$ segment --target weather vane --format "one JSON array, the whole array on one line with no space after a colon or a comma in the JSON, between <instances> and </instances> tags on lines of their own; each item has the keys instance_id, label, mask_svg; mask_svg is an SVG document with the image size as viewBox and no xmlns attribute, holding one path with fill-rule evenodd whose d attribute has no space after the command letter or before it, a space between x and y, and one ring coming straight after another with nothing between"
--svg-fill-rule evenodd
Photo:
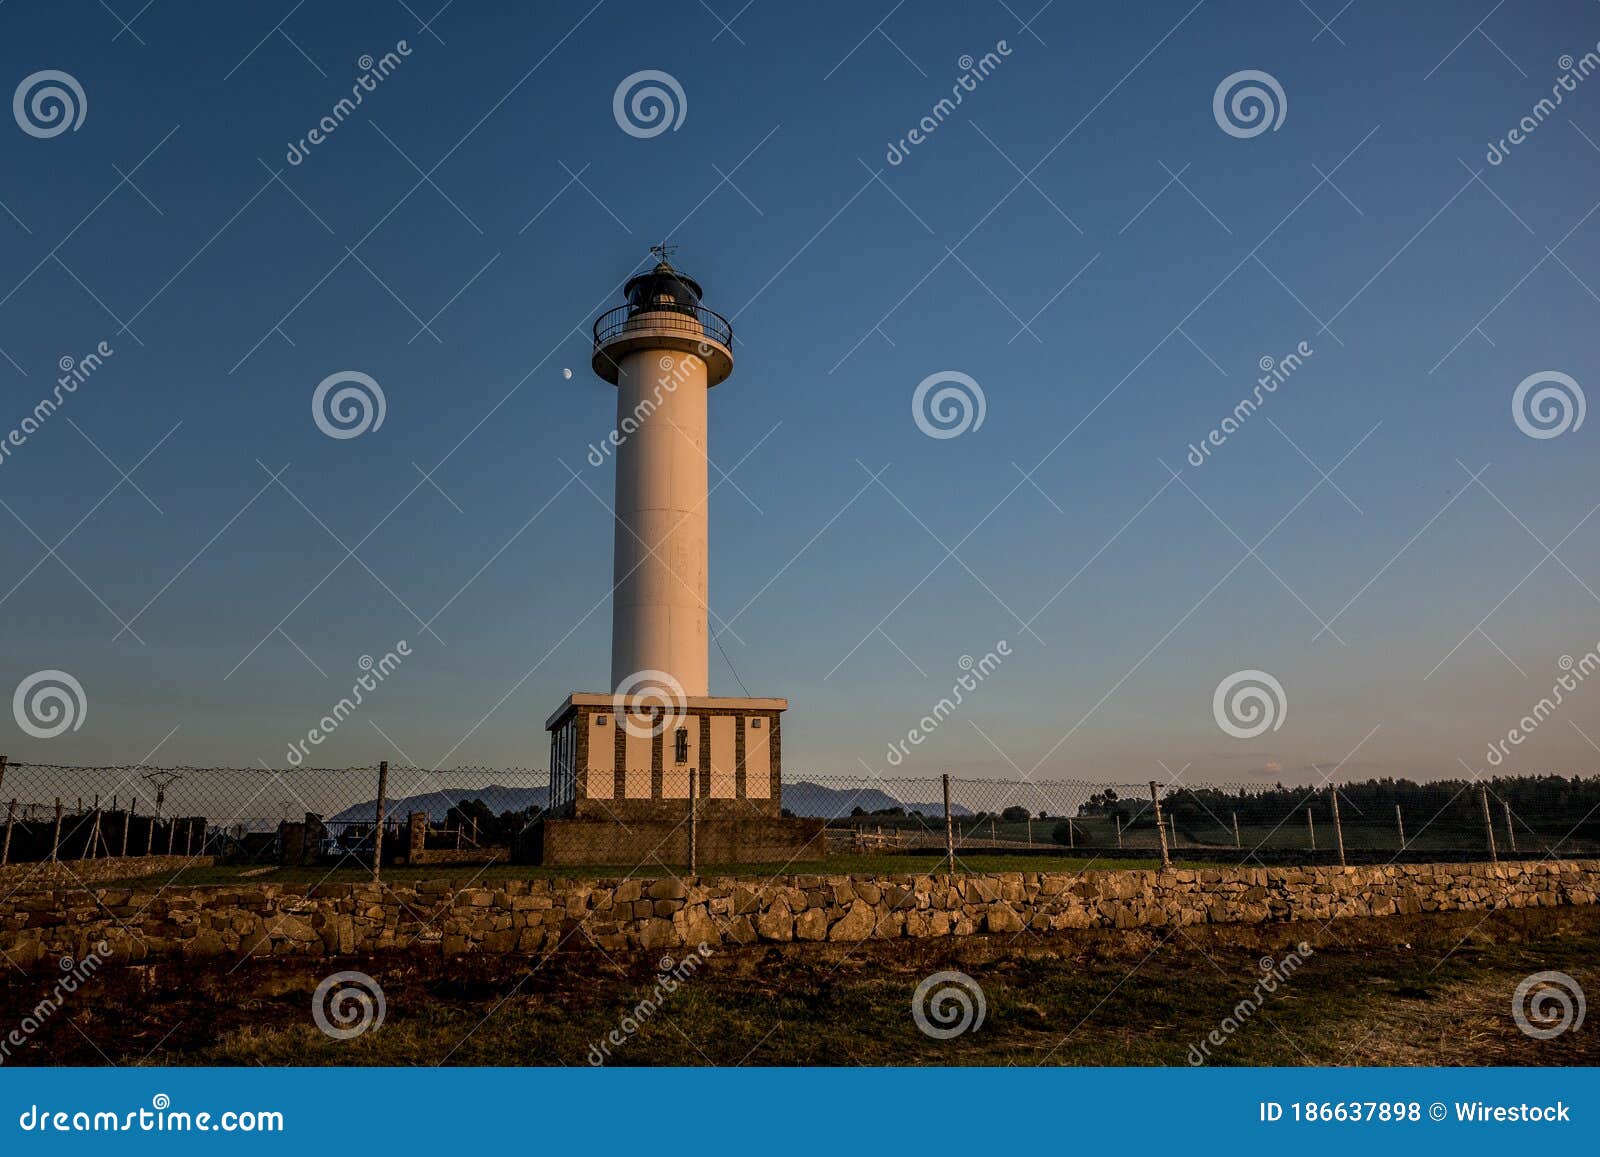
<instances>
[{"instance_id":1,"label":"weather vane","mask_svg":"<svg viewBox=\"0 0 1600 1157\"><path fill-rule=\"evenodd\" d=\"M678 247L676 244L664 241L660 244L651 246L649 251L658 257L660 261L669 265L671 264L671 258Z\"/></svg>"}]
</instances>

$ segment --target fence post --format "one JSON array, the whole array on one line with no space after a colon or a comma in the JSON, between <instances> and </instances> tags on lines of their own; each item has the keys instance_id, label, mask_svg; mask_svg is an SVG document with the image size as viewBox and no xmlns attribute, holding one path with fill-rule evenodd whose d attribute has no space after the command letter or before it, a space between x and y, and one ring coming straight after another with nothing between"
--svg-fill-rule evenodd
<instances>
[{"instance_id":1,"label":"fence post","mask_svg":"<svg viewBox=\"0 0 1600 1157\"><path fill-rule=\"evenodd\" d=\"M691 768L688 774L688 875L692 877L698 874L698 839L697 822L698 768Z\"/></svg>"},{"instance_id":2,"label":"fence post","mask_svg":"<svg viewBox=\"0 0 1600 1157\"><path fill-rule=\"evenodd\" d=\"M185 856L193 856L194 830L194 817L185 818Z\"/></svg>"},{"instance_id":3,"label":"fence post","mask_svg":"<svg viewBox=\"0 0 1600 1157\"><path fill-rule=\"evenodd\" d=\"M955 848L953 830L953 820L950 801L950 778L948 774L942 774L944 812L945 820L948 873L953 876L955 872Z\"/></svg>"},{"instance_id":4,"label":"fence post","mask_svg":"<svg viewBox=\"0 0 1600 1157\"><path fill-rule=\"evenodd\" d=\"M375 883L380 882L381 872L382 846L385 814L388 772L388 761L383 759L379 766L378 784L373 847L373 879Z\"/></svg>"},{"instance_id":5,"label":"fence post","mask_svg":"<svg viewBox=\"0 0 1600 1157\"><path fill-rule=\"evenodd\" d=\"M1487 785L1480 785L1480 801L1487 839L1490 862L1498 862L1498 857L1488 801Z\"/></svg>"},{"instance_id":6,"label":"fence post","mask_svg":"<svg viewBox=\"0 0 1600 1157\"><path fill-rule=\"evenodd\" d=\"M1158 832L1162 864L1163 869L1170 868L1170 858L1166 828L1163 821L1160 802L1159 788L1157 781L1150 781L1149 784L1154 811L1156 827Z\"/></svg>"},{"instance_id":7,"label":"fence post","mask_svg":"<svg viewBox=\"0 0 1600 1157\"><path fill-rule=\"evenodd\" d=\"M54 825L50 858L50 862L57 862L59 858L59 850L63 809L61 800L58 796L55 801Z\"/></svg>"},{"instance_id":8,"label":"fence post","mask_svg":"<svg viewBox=\"0 0 1600 1157\"><path fill-rule=\"evenodd\" d=\"M86 849L86 857L91 860L96 858L101 835L101 813L97 804L93 812L92 826Z\"/></svg>"},{"instance_id":9,"label":"fence post","mask_svg":"<svg viewBox=\"0 0 1600 1157\"><path fill-rule=\"evenodd\" d=\"M166 824L168 831L166 854L170 856L174 853L176 828L176 819L169 819Z\"/></svg>"},{"instance_id":10,"label":"fence post","mask_svg":"<svg viewBox=\"0 0 1600 1157\"><path fill-rule=\"evenodd\" d=\"M1069 848L1075 849L1075 826L1071 817L1067 817L1067 821L1069 838Z\"/></svg>"},{"instance_id":11,"label":"fence post","mask_svg":"<svg viewBox=\"0 0 1600 1157\"><path fill-rule=\"evenodd\" d=\"M1309 805L1305 808L1310 845L1310 849L1314 851L1317 849L1313 815Z\"/></svg>"},{"instance_id":12,"label":"fence post","mask_svg":"<svg viewBox=\"0 0 1600 1157\"><path fill-rule=\"evenodd\" d=\"M1405 851L1407 846L1401 805L1396 802L1395 809L1401 851Z\"/></svg>"},{"instance_id":13,"label":"fence post","mask_svg":"<svg viewBox=\"0 0 1600 1157\"><path fill-rule=\"evenodd\" d=\"M1237 814L1235 811L1232 815L1232 820L1235 838L1235 843L1236 849L1242 849L1242 842Z\"/></svg>"},{"instance_id":14,"label":"fence post","mask_svg":"<svg viewBox=\"0 0 1600 1157\"><path fill-rule=\"evenodd\" d=\"M1336 786L1330 785L1330 796L1332 807L1332 813L1340 866L1346 866L1345 846L1343 841L1341 816L1339 808L1337 790Z\"/></svg>"},{"instance_id":15,"label":"fence post","mask_svg":"<svg viewBox=\"0 0 1600 1157\"><path fill-rule=\"evenodd\" d=\"M17 800L14 796L8 806L3 842L0 846L0 866L7 864L9 860L9 853L17 804Z\"/></svg>"},{"instance_id":16,"label":"fence post","mask_svg":"<svg viewBox=\"0 0 1600 1157\"><path fill-rule=\"evenodd\" d=\"M1515 853L1517 851L1512 813L1508 801L1502 800L1505 819L1507 827L1508 845L1510 852Z\"/></svg>"},{"instance_id":17,"label":"fence post","mask_svg":"<svg viewBox=\"0 0 1600 1157\"><path fill-rule=\"evenodd\" d=\"M136 806L136 799L131 799L129 809L123 812L120 855L124 859L127 855L131 824Z\"/></svg>"},{"instance_id":18,"label":"fence post","mask_svg":"<svg viewBox=\"0 0 1600 1157\"><path fill-rule=\"evenodd\" d=\"M1116 834L1117 846L1119 849L1123 847L1122 832L1122 823L1120 813L1115 813L1114 816L1116 824Z\"/></svg>"}]
</instances>

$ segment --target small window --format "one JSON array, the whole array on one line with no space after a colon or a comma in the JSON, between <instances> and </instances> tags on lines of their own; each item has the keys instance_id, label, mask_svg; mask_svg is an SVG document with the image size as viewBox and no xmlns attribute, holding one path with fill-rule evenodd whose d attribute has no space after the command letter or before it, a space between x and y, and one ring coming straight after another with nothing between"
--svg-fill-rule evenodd
<instances>
[{"instance_id":1,"label":"small window","mask_svg":"<svg viewBox=\"0 0 1600 1157\"><path fill-rule=\"evenodd\" d=\"M675 733L675 761L680 764L688 762L688 732L686 728L678 728Z\"/></svg>"},{"instance_id":2,"label":"small window","mask_svg":"<svg viewBox=\"0 0 1600 1157\"><path fill-rule=\"evenodd\" d=\"M758 717L750 719L750 727L753 729L759 729L762 724L762 720Z\"/></svg>"},{"instance_id":3,"label":"small window","mask_svg":"<svg viewBox=\"0 0 1600 1157\"><path fill-rule=\"evenodd\" d=\"M595 715L595 726L599 727L603 727L607 725L607 715Z\"/></svg>"}]
</instances>

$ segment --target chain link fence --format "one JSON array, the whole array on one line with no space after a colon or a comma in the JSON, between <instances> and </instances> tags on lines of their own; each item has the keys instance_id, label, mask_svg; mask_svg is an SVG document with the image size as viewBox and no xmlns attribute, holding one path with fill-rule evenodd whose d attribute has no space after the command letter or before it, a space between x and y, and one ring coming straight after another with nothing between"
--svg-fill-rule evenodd
<instances>
[{"instance_id":1,"label":"chain link fence","mask_svg":"<svg viewBox=\"0 0 1600 1157\"><path fill-rule=\"evenodd\" d=\"M389 764L339 768L99 767L0 762L0 865L176 855L247 869L555 863L575 874L599 865L649 871L734 870L785 859L808 870L956 870L1052 866L1050 861L1276 864L1568 857L1600 854L1600 777L1544 775L1418 784L1397 779L1297 788L1238 783L1111 783L789 774L781 783L781 801L762 796L731 773L650 770L587 772L579 808L570 782L552 806L551 775L542 769L465 767L444 770ZM793 854L743 854L762 842L751 835L797 823L806 834ZM547 858L539 821L568 818L563 858ZM728 824L741 833L731 840L716 836Z\"/></svg>"}]
</instances>

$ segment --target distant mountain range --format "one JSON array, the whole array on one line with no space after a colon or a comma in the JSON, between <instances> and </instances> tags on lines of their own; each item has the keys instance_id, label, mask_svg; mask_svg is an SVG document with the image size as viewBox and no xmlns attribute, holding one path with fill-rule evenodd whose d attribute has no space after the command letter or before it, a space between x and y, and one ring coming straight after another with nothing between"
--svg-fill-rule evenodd
<instances>
[{"instance_id":1,"label":"distant mountain range","mask_svg":"<svg viewBox=\"0 0 1600 1157\"><path fill-rule=\"evenodd\" d=\"M402 820L412 812L423 811L431 822L443 822L452 806L467 800L481 800L497 815L503 812L547 807L550 793L546 787L523 788L498 785L488 785L480 788L450 789L386 800L385 811L387 816ZM377 801L374 799L353 805L326 819L327 823L369 823L373 820Z\"/></svg>"},{"instance_id":2,"label":"distant mountain range","mask_svg":"<svg viewBox=\"0 0 1600 1157\"><path fill-rule=\"evenodd\" d=\"M931 816L943 816L942 803L902 801L877 788L836 789L804 781L783 784L783 807L797 816L831 819L849 816L856 807L868 813L897 807ZM547 807L550 798L547 787L522 788L491 784L480 788L454 788L387 800L385 814L398 820L416 811L424 812L432 823L444 821L450 808L466 800L480 799L495 813ZM327 818L328 823L359 823L372 821L377 803L375 799L354 804ZM956 816L969 816L975 813L958 803L951 808Z\"/></svg>"}]
</instances>

